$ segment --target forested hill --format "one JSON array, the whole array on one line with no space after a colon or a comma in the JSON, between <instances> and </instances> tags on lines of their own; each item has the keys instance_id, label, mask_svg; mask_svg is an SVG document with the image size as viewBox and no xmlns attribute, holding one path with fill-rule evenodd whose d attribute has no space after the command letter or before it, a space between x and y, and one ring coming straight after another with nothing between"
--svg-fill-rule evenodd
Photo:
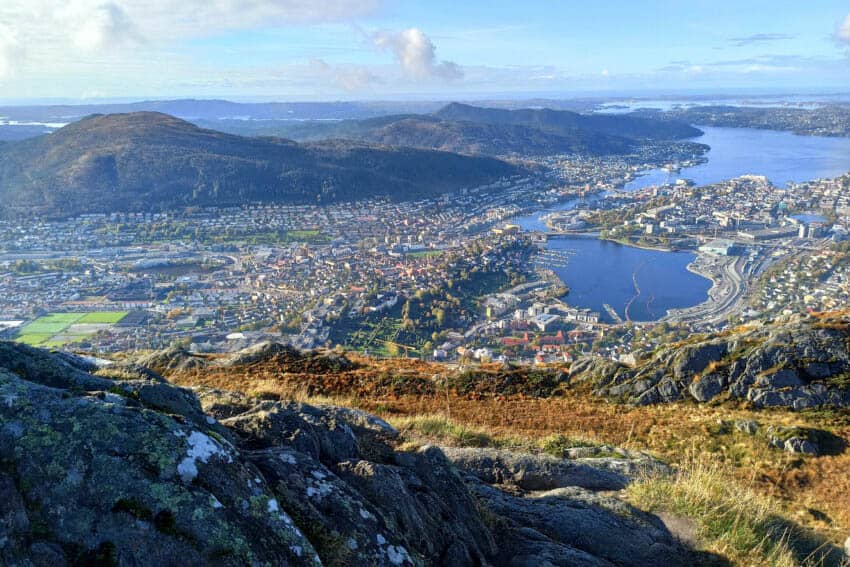
<instances>
[{"instance_id":1,"label":"forested hill","mask_svg":"<svg viewBox=\"0 0 850 567\"><path fill-rule=\"evenodd\" d=\"M306 145L279 138L249 138L201 128L172 116L153 112L91 116L44 136L0 145L0 207L4 214L40 214L61 216L93 212L158 210L189 205L216 206L239 205L254 202L323 203L381 195L400 200L421 198L484 184L521 172L516 166L492 158L463 156L446 152L370 145L362 142L331 141Z\"/></svg>"},{"instance_id":2,"label":"forested hill","mask_svg":"<svg viewBox=\"0 0 850 567\"><path fill-rule=\"evenodd\" d=\"M646 144L669 143L701 135L701 131L685 123L672 120L624 115L581 114L569 111L546 109L525 109L513 110L480 107L456 103L452 103L431 114L401 114L369 118L360 120L269 122L235 120L199 121L205 125L214 126L239 134L273 134L304 141L312 141L336 138L464 153L495 156L533 156L567 154L583 156L627 155L640 152Z\"/></svg>"},{"instance_id":3,"label":"forested hill","mask_svg":"<svg viewBox=\"0 0 850 567\"><path fill-rule=\"evenodd\" d=\"M628 115L604 114L581 114L569 111L546 109L520 109L514 110L480 107L457 103L451 103L434 114L443 120L466 121L478 123L523 126L532 128L555 135L569 135L577 131L607 135L638 140L670 140L690 138L701 135L702 131L683 122L662 120Z\"/></svg>"}]
</instances>

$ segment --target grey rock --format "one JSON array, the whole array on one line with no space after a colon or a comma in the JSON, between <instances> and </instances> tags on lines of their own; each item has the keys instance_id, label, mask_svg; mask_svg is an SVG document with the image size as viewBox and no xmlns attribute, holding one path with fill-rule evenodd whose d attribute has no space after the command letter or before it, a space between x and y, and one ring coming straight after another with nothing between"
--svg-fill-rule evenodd
<instances>
[{"instance_id":1,"label":"grey rock","mask_svg":"<svg viewBox=\"0 0 850 567\"><path fill-rule=\"evenodd\" d=\"M827 378L836 373L836 369L834 369L832 364L825 362L813 362L804 366L802 370L809 378L809 379L816 380Z\"/></svg>"},{"instance_id":2,"label":"grey rock","mask_svg":"<svg viewBox=\"0 0 850 567\"><path fill-rule=\"evenodd\" d=\"M372 505L381 510L386 523L408 543L409 548L416 549L433 564L443 562L459 565L478 565L498 552L496 543L477 511L475 503L465 485L438 448L424 447L415 453L399 454L394 464L382 464L353 460L340 463L337 469L339 475L362 494Z\"/></svg>"},{"instance_id":3,"label":"grey rock","mask_svg":"<svg viewBox=\"0 0 850 567\"><path fill-rule=\"evenodd\" d=\"M784 441L783 447L786 452L793 453L802 453L812 455L818 455L819 451L817 445L808 439L799 437L793 437Z\"/></svg>"},{"instance_id":4,"label":"grey rock","mask_svg":"<svg viewBox=\"0 0 850 567\"><path fill-rule=\"evenodd\" d=\"M791 369L781 369L773 373L760 376L756 382L760 387L777 388L782 388L800 386L804 384L796 371Z\"/></svg>"},{"instance_id":5,"label":"grey rock","mask_svg":"<svg viewBox=\"0 0 850 567\"><path fill-rule=\"evenodd\" d=\"M671 371L678 380L690 380L694 375L702 373L711 363L718 362L724 358L728 351L728 345L724 342L717 342L713 343L704 343L693 346L684 347L676 354Z\"/></svg>"},{"instance_id":6,"label":"grey rock","mask_svg":"<svg viewBox=\"0 0 850 567\"><path fill-rule=\"evenodd\" d=\"M579 488L566 488L537 493L527 497L513 496L485 484L472 481L470 485L483 504L494 513L508 519L515 525L532 529L558 544L582 551L605 562L622 565L689 565L697 561L695 554L677 541L658 518L641 512L615 498L595 494Z\"/></svg>"},{"instance_id":7,"label":"grey rock","mask_svg":"<svg viewBox=\"0 0 850 567\"><path fill-rule=\"evenodd\" d=\"M0 564L61 566L66 564L171 565L318 565L320 561L349 565L548 565L691 564L696 556L669 534L657 518L637 511L618 500L581 489L614 490L624 487L633 475L660 465L649 457L606 446L577 460L499 451L423 448L409 453L394 449L398 434L387 422L358 410L265 400L204 388L189 390L172 386L147 369L124 364L105 370L36 349L0 343ZM512 484L510 496L481 481ZM154 360L167 365L185 354L174 352Z\"/></svg>"},{"instance_id":8,"label":"grey rock","mask_svg":"<svg viewBox=\"0 0 850 567\"><path fill-rule=\"evenodd\" d=\"M594 394L637 405L668 403L688 397L700 402L711 401L727 391L731 399L747 399L759 407L786 407L798 410L816 407L850 407L850 389L839 381L830 382L833 377L850 373L850 352L846 347L850 338L850 318L845 317L826 322L809 317L792 317L739 332L718 334L683 345L662 346L631 368L598 358L578 361L571 369L572 382L590 381L594 387Z\"/></svg>"},{"instance_id":9,"label":"grey rock","mask_svg":"<svg viewBox=\"0 0 850 567\"><path fill-rule=\"evenodd\" d=\"M159 351L139 357L135 362L140 366L148 368L161 375L167 375L173 372L191 370L199 370L204 368L210 364L207 359L194 354L181 347L171 347L171 348Z\"/></svg>"},{"instance_id":10,"label":"grey rock","mask_svg":"<svg viewBox=\"0 0 850 567\"><path fill-rule=\"evenodd\" d=\"M776 427L770 426L767 431L769 445L775 448L783 450L790 453L806 454L816 456L821 455L821 449L819 440L828 439L832 437L829 433L821 430L811 429L803 427L787 426Z\"/></svg>"},{"instance_id":11,"label":"grey rock","mask_svg":"<svg viewBox=\"0 0 850 567\"><path fill-rule=\"evenodd\" d=\"M727 385L727 379L724 375L717 373L714 373L702 376L695 380L689 385L688 389L692 397L700 402L704 402L709 401L722 393Z\"/></svg>"},{"instance_id":12,"label":"grey rock","mask_svg":"<svg viewBox=\"0 0 850 567\"><path fill-rule=\"evenodd\" d=\"M490 484L510 484L525 490L546 490L571 486L576 486L596 490L620 490L628 484L628 477L618 472L551 456L546 454L539 455L518 453L504 450L483 448L442 448L445 455L456 467Z\"/></svg>"},{"instance_id":13,"label":"grey rock","mask_svg":"<svg viewBox=\"0 0 850 567\"><path fill-rule=\"evenodd\" d=\"M735 423L735 428L739 431L750 435L754 435L759 431L760 425L757 421L753 420L737 420Z\"/></svg>"},{"instance_id":14,"label":"grey rock","mask_svg":"<svg viewBox=\"0 0 850 567\"><path fill-rule=\"evenodd\" d=\"M184 417L127 404L120 395L107 396L78 389L82 385L100 384L103 378L89 380L48 354L24 352L24 363L37 366L37 371L27 373L29 379L0 370L0 442L0 456L26 505L31 524L36 519L44 545L38 548L40 555L50 555L50 549L78 549L77 556L67 558L69 563L93 561L95 557L110 557L120 565L167 565L179 557L183 565L207 565L213 557L225 556L228 565L260 563L313 565L316 559L315 550L284 511L270 515L264 504L276 497L254 467L241 457L239 450L209 429L202 429ZM19 547L33 540L31 533L13 539ZM22 520L12 524L23 530ZM62 388L63 373L69 378Z\"/></svg>"},{"instance_id":15,"label":"grey rock","mask_svg":"<svg viewBox=\"0 0 850 567\"><path fill-rule=\"evenodd\" d=\"M569 376L570 382L589 382L595 387L603 387L611 383L621 369L626 368L621 363L612 360L600 357L587 357L578 360L571 365L569 372Z\"/></svg>"},{"instance_id":16,"label":"grey rock","mask_svg":"<svg viewBox=\"0 0 850 567\"><path fill-rule=\"evenodd\" d=\"M524 527L507 526L498 529L497 537L504 548L510 549L512 553L497 557L495 564L499 567L567 567L582 566L593 567L612 566L612 563L570 546L553 540L535 529Z\"/></svg>"}]
</instances>

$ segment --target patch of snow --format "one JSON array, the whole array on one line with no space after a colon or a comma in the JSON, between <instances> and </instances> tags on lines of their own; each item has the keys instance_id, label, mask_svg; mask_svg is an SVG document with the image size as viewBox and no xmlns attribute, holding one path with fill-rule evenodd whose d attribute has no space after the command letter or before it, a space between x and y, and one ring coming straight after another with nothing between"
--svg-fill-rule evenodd
<instances>
[{"instance_id":1,"label":"patch of snow","mask_svg":"<svg viewBox=\"0 0 850 567\"><path fill-rule=\"evenodd\" d=\"M215 424L216 422L215 418L214 418L210 416L206 416L206 422L211 425Z\"/></svg>"},{"instance_id":2,"label":"patch of snow","mask_svg":"<svg viewBox=\"0 0 850 567\"><path fill-rule=\"evenodd\" d=\"M303 550L301 546L295 546L295 545L290 547L290 549L297 557L301 557L303 552Z\"/></svg>"},{"instance_id":3,"label":"patch of snow","mask_svg":"<svg viewBox=\"0 0 850 567\"><path fill-rule=\"evenodd\" d=\"M211 506L215 509L219 509L223 508L223 504L213 495L210 495L211 502Z\"/></svg>"},{"instance_id":4,"label":"patch of snow","mask_svg":"<svg viewBox=\"0 0 850 567\"><path fill-rule=\"evenodd\" d=\"M268 513L275 513L279 512L279 505L276 499L270 499L267 504L267 507Z\"/></svg>"},{"instance_id":5,"label":"patch of snow","mask_svg":"<svg viewBox=\"0 0 850 567\"><path fill-rule=\"evenodd\" d=\"M384 545L387 543L386 539L381 535L383 534L377 534L376 539L378 545Z\"/></svg>"}]
</instances>

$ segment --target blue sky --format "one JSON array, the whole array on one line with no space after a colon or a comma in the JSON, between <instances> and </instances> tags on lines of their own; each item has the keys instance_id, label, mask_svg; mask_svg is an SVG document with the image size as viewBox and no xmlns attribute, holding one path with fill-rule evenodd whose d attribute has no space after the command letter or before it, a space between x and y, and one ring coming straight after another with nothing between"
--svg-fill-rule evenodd
<instances>
[{"instance_id":1,"label":"blue sky","mask_svg":"<svg viewBox=\"0 0 850 567\"><path fill-rule=\"evenodd\" d=\"M797 92L850 91L850 4L846 0L780 1L773 0L595 1L324 0L3 0L0 7L0 96L7 99L58 98L217 96L232 98L291 99L455 98L528 94L575 96L601 93L726 92Z\"/></svg>"}]
</instances>

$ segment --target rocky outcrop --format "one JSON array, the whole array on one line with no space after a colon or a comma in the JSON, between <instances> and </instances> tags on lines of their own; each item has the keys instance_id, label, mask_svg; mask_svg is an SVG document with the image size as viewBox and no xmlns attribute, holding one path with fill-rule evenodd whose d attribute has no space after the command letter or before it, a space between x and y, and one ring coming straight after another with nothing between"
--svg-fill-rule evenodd
<instances>
[{"instance_id":1,"label":"rocky outcrop","mask_svg":"<svg viewBox=\"0 0 850 567\"><path fill-rule=\"evenodd\" d=\"M197 355L179 347L174 347L144 355L135 361L140 366L146 367L164 376L187 371L200 371L208 368L227 369L252 366L265 363L274 364L276 371L283 373L337 373L355 369L356 365L344 356L333 352L313 351L302 351L290 345L274 342L262 342L223 357Z\"/></svg>"},{"instance_id":2,"label":"rocky outcrop","mask_svg":"<svg viewBox=\"0 0 850 567\"><path fill-rule=\"evenodd\" d=\"M614 467L500 452L479 455L429 446L409 451L398 451L398 433L383 420L357 410L253 399L237 393L174 387L149 370L128 364L99 368L84 360L8 343L0 343L0 544L0 565L86 564L113 565L459 565L691 564L703 558L675 539L656 518L592 490L622 488L629 475Z\"/></svg>"},{"instance_id":3,"label":"rocky outcrop","mask_svg":"<svg viewBox=\"0 0 850 567\"><path fill-rule=\"evenodd\" d=\"M659 348L654 354L631 368L609 360L589 359L578 361L571 370L571 381L591 383L596 394L639 405L671 402L684 399L705 402L720 399L746 400L758 407L786 407L798 410L813 407L850 407L850 318L842 316L826 317L795 316L771 324L744 331L721 334Z\"/></svg>"},{"instance_id":4,"label":"rocky outcrop","mask_svg":"<svg viewBox=\"0 0 850 567\"><path fill-rule=\"evenodd\" d=\"M136 361L139 365L148 368L162 375L166 375L172 372L189 370L205 367L209 361L205 358L194 354L179 346L175 346L148 354L141 357Z\"/></svg>"},{"instance_id":5,"label":"rocky outcrop","mask_svg":"<svg viewBox=\"0 0 850 567\"><path fill-rule=\"evenodd\" d=\"M488 484L513 485L525 490L534 491L549 490L567 487L578 487L594 490L621 490L630 482L626 475L600 467L559 458L545 454L522 454L506 450L474 448L445 448L444 453L455 466Z\"/></svg>"}]
</instances>

